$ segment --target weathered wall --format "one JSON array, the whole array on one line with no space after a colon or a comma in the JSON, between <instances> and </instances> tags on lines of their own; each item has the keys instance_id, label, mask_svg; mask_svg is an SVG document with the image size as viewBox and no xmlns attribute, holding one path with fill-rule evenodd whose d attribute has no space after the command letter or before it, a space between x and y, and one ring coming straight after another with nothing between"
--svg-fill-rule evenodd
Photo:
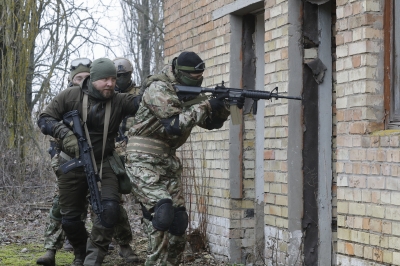
<instances>
[{"instance_id":1,"label":"weathered wall","mask_svg":"<svg viewBox=\"0 0 400 266\"><path fill-rule=\"evenodd\" d=\"M384 129L383 64L383 19L384 1L349 1L337 0L337 22L336 51L337 57L336 70L337 83L336 87L337 147L336 154L338 230L337 257L337 264L348 265L400 265L400 234L398 230L400 218L398 206L399 202L399 171L400 154L398 149L399 143L399 133L391 131L379 131Z\"/></svg>"},{"instance_id":2,"label":"weathered wall","mask_svg":"<svg viewBox=\"0 0 400 266\"><path fill-rule=\"evenodd\" d=\"M288 100L282 99L269 101L265 101L264 116L264 147L257 147L263 150L264 186L264 207L263 228L265 243L255 243L255 220L254 213L257 209L255 203L255 130L257 126L254 116L250 114L245 117L243 136L243 160L236 163L243 164L242 199L231 199L229 179L229 122L220 130L215 130L204 134L204 130L194 129L189 146L185 145L182 149L187 161L187 151L193 154L196 180L198 184L207 183L208 202L206 210L208 223L207 231L210 249L217 258L234 262L251 262L256 256L265 254L266 261L274 261L284 265L288 265L288 244L291 236L288 230L288 153ZM231 47L230 41L232 34L229 14L213 20L211 16L212 12L234 2L230 1L205 0L201 1L176 1L168 0L165 4L165 48L166 62L169 62L182 51L189 50L197 52L206 62L205 80L203 85L211 87L224 80L229 87L229 74L230 64L239 62L229 62ZM288 1L265 1L264 22L265 32L264 57L256 59L265 61L264 90L272 90L276 85L282 93L288 93L289 69L289 21ZM197 207L199 197L193 195L188 199L192 204L192 226L196 227L201 224ZM301 112L300 107L295 107L298 116ZM210 178L204 182L204 177ZM298 81L293 80L293 85Z\"/></svg>"},{"instance_id":3,"label":"weathered wall","mask_svg":"<svg viewBox=\"0 0 400 266\"><path fill-rule=\"evenodd\" d=\"M335 41L333 75L334 92L333 113L333 192L333 218L337 217L337 234L333 234L334 249L333 263L339 265L400 265L400 195L399 190L400 132L384 130L383 43L383 20L384 0L337 0L332 12L337 12L333 32ZM192 150L198 180L209 187L208 208L202 210L207 213L208 225L207 231L211 250L221 260L236 259L241 261L257 245L254 241L254 219L251 215L254 208L254 164L255 154L254 129L258 126L251 115L245 118L244 142L243 165L243 199L230 200L229 167L229 122L220 130L205 133L197 128L191 138L191 148L185 146L184 151ZM285 99L266 102L264 113L264 208L265 258L288 266L288 255L296 253L289 248L297 247L292 242L298 221L290 220L289 210L298 203L293 196L302 200L298 191L288 195L291 189L288 184L300 176L292 175L288 161L293 162L292 149L287 145L290 140L292 110ZM196 1L176 1L168 0L165 5L166 57L168 62L183 50L194 50L205 60L207 67L204 86L212 86L224 80L229 86L229 61L231 29L229 14L213 20L212 12L235 1L214 1L210 0ZM264 13L265 27L265 67L264 83L267 91L277 85L280 91L292 94L291 90L297 80L290 80L297 73L295 68L296 46L290 43L290 27L294 25L289 1L266 0ZM199 226L199 214L193 216L193 226ZM196 211L196 197L192 196L192 210ZM231 254L234 249L240 250L240 254ZM208 177L209 181L201 181L201 177ZM295 137L292 143L299 143Z\"/></svg>"},{"instance_id":4,"label":"weathered wall","mask_svg":"<svg viewBox=\"0 0 400 266\"><path fill-rule=\"evenodd\" d=\"M192 150L194 165L196 169L195 176L198 184L207 185L207 189L201 191L204 193L203 197L195 197L196 192L193 188L191 197L192 223L192 228L199 227L199 216L206 217L208 222L207 229L208 244L211 251L218 259L227 260L241 261L241 247L251 246L254 234L245 229L254 227L254 221L245 217L245 209L254 209L253 193L247 191L249 185L254 189L254 183L245 181L243 190L246 200L231 200L229 188L229 121L219 130L214 130L204 134L204 130L197 128L193 131L189 145L184 146L185 153ZM193 51L199 54L206 64L205 79L202 86L211 87L225 81L229 86L229 65L230 31L229 16L225 16L217 20L212 21L212 11L234 1L213 1L209 0L195 1L191 0L177 1L168 0L165 4L165 49L166 63L183 51ZM195 200L200 198L208 202L207 207L202 209L206 214L197 212L199 203ZM251 159L252 155L250 151L243 156ZM240 251L235 253L229 252L234 248ZM251 164L247 166L251 170ZM246 170L243 175L247 176Z\"/></svg>"}]
</instances>

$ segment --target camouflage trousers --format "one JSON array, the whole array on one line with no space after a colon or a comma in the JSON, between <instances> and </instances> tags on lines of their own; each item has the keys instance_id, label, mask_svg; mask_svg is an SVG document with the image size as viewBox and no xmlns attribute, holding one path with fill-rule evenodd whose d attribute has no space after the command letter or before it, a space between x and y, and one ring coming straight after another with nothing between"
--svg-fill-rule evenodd
<instances>
[{"instance_id":1,"label":"camouflage trousers","mask_svg":"<svg viewBox=\"0 0 400 266\"><path fill-rule=\"evenodd\" d=\"M159 200L164 199L172 199L174 207L185 206L185 202L182 193L181 175L182 167L179 159L175 156L171 156L164 158L141 153L130 153L127 155L126 170L133 186L132 191L138 201L142 203L148 210L154 207ZM162 266L179 265L182 257L186 242L186 234L179 236L173 235L166 231L159 231L154 228L149 220L143 218L143 226L148 238L148 253L146 261L144 265L149 266L158 265Z\"/></svg>"}]
</instances>

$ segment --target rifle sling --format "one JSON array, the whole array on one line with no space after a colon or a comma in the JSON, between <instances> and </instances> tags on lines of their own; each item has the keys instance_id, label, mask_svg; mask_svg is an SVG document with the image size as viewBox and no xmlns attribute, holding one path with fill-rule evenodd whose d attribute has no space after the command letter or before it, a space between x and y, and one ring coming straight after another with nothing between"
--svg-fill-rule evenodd
<instances>
[{"instance_id":1,"label":"rifle sling","mask_svg":"<svg viewBox=\"0 0 400 266\"><path fill-rule=\"evenodd\" d=\"M181 106L184 107L193 105L201 102L208 99L208 97L204 95L202 96L196 97L196 98L182 103Z\"/></svg>"},{"instance_id":2,"label":"rifle sling","mask_svg":"<svg viewBox=\"0 0 400 266\"><path fill-rule=\"evenodd\" d=\"M105 118L104 122L103 139L102 154L99 177L100 175L100 181L102 178L102 170L104 153L107 136L111 112L111 100L110 100L106 102ZM88 99L88 94L85 93L83 97L83 103L82 118L84 123L84 127L87 140L90 147L92 147L91 141L86 122L87 121ZM93 151L93 149L91 149L91 156L95 171L98 172L96 163ZM99 190L101 190L101 184L102 183L98 182Z\"/></svg>"}]
</instances>

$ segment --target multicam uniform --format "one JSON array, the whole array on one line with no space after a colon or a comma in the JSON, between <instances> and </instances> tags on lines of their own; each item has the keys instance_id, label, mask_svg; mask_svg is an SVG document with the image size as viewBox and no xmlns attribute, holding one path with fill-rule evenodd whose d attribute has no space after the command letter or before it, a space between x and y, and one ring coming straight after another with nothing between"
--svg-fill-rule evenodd
<instances>
[{"instance_id":1,"label":"multicam uniform","mask_svg":"<svg viewBox=\"0 0 400 266\"><path fill-rule=\"evenodd\" d=\"M117 139L116 138L115 148L116 152L123 158L127 157L126 156L126 152L127 138L125 135L128 128L129 130L129 124L130 126L133 122L133 117L125 117L122 122L120 126L120 128ZM134 94L132 95L138 95L139 93L139 87L137 87L135 83L132 82L132 85L122 93Z\"/></svg>"},{"instance_id":2,"label":"multicam uniform","mask_svg":"<svg viewBox=\"0 0 400 266\"><path fill-rule=\"evenodd\" d=\"M144 208L144 229L148 236L148 255L145 265L178 265L182 256L186 241L185 231L187 226L187 217L184 198L181 189L181 181L182 165L175 152L188 138L193 128L197 125L209 129L217 128L207 123L207 119L218 115L224 122L229 114L227 106L217 114L211 115L211 107L209 101L205 101L185 107L178 97L172 85L177 82L170 68L163 70L162 74L150 77L144 91L142 101L134 118L133 123L128 132L129 140L127 147L127 153L126 170L133 186L133 192ZM156 221L157 208L163 209L162 204L171 200L174 208L173 221L169 226L163 224L166 219ZM170 124L180 128L180 134L175 135L166 133L166 127L170 126L159 122L174 116L179 120L171 120Z\"/></svg>"}]
</instances>

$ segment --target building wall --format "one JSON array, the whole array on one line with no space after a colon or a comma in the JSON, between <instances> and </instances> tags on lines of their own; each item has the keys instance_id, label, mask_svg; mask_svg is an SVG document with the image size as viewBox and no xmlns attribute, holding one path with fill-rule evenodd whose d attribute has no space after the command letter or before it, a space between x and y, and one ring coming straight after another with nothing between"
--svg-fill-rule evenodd
<instances>
[{"instance_id":1,"label":"building wall","mask_svg":"<svg viewBox=\"0 0 400 266\"><path fill-rule=\"evenodd\" d=\"M265 176L264 180L265 182L264 198L265 204L265 255L266 261L277 263L277 265L289 265L289 241L290 235L288 229L288 166L287 162L288 156L288 100L280 99L280 100L265 101L266 106L264 114L265 118L264 166ZM266 1L265 6L265 84L266 90L270 90L276 86L279 88L279 92L284 94L288 93L289 73L289 53L288 49L289 45L289 1ZM299 256L297 263L301 263L301 256ZM294 254L299 255L298 251L294 249Z\"/></svg>"},{"instance_id":2,"label":"building wall","mask_svg":"<svg viewBox=\"0 0 400 266\"><path fill-rule=\"evenodd\" d=\"M241 249L254 245L254 234L251 230L254 226L254 219L246 216L246 209L254 209L254 182L251 180L254 166L253 159L252 142L245 141L246 150L244 157L243 166L248 170L244 171L243 193L244 197L242 200L234 200L230 198L229 172L229 120L221 129L210 131L204 134L205 130L198 128L194 129L190 139L181 149L181 157L184 162L189 160L188 153L193 155L193 162L185 162L190 166L183 171L187 178L195 178L197 186L204 185L207 189L201 188L195 189L193 183L186 201L192 203L189 207L191 211L191 229L199 228L202 218L207 220L206 228L209 248L216 258L225 261L229 260L240 262L242 258ZM206 63L205 79L202 86L211 87L224 82L229 86L230 29L229 16L225 16L220 19L213 21L211 16L213 11L234 1L214 1L208 0L196 1L190 0L178 1L166 0L165 5L165 63L169 62L182 51L195 51ZM201 198L206 204L200 204L197 200ZM246 137L255 138L252 133L246 132L251 135ZM251 127L251 120L245 126ZM232 252L232 250L239 250L239 252Z\"/></svg>"},{"instance_id":3,"label":"building wall","mask_svg":"<svg viewBox=\"0 0 400 266\"><path fill-rule=\"evenodd\" d=\"M187 199L192 218L191 229L200 227L202 215L207 221L206 231L211 252L220 260L247 263L258 260L277 262L282 265L287 265L290 234L288 230L288 167L287 162L288 134L288 100L283 99L264 101L266 107L262 109L264 116L264 147L257 147L263 149L264 187L264 198L260 201L264 204L263 229L265 243L255 243L255 207L255 132L256 124L255 117L250 114L245 116L243 136L243 162L243 168L242 199L231 199L229 183L229 121L220 129L205 133L202 129L196 128L187 144L182 147L181 154L185 167L184 176L195 179L197 185L202 184L208 188L200 192L195 190L192 181L186 181L188 194ZM179 1L166 0L165 5L165 53L166 63L183 51L191 50L199 54L206 63L203 86L211 87L224 81L229 86L230 49L231 29L229 14L213 20L211 14L215 11L235 1L208 0L198 1L189 0ZM264 58L256 59L265 61L264 90L272 90L276 85L282 93L288 93L289 67L288 51L289 43L289 20L288 1L266 1L264 14L265 40L264 48L265 52ZM200 207L199 198L208 203ZM299 251L295 250L295 256L299 256ZM192 162L186 162L191 158Z\"/></svg>"},{"instance_id":4,"label":"building wall","mask_svg":"<svg viewBox=\"0 0 400 266\"><path fill-rule=\"evenodd\" d=\"M399 147L399 131L384 130L384 107L383 66L384 60L383 29L384 1L349 1L337 0L336 72L336 98L337 138L336 161L338 230L337 235L337 265L350 265L400 265L399 211L398 207L399 201L399 164L400 158Z\"/></svg>"},{"instance_id":5,"label":"building wall","mask_svg":"<svg viewBox=\"0 0 400 266\"><path fill-rule=\"evenodd\" d=\"M333 27L335 41L333 75L333 158L333 219L337 218L337 234L333 234L333 265L400 265L400 195L399 191L400 131L384 130L384 96L383 77L384 69L383 20L384 0L336 0L333 8L336 16ZM255 220L249 213L255 209L255 143L254 130L257 126L253 116L245 116L243 149L243 192L243 199L231 199L229 177L229 136L230 124L226 122L222 129L205 133L203 129L195 129L188 144L183 147L182 154L187 151L192 157L184 153L183 160L194 159L186 167L187 175L192 175L198 184L203 184L207 189L200 192L192 189L188 199L192 215L192 228L200 227L202 214L207 220L207 234L210 250L219 259L234 262L250 262L249 256L256 250L259 243L255 242L254 234ZM290 131L290 107L287 100L267 101L264 111L264 215L264 232L265 242L261 244L266 262L275 262L286 266L293 251L290 244L294 236L290 223L289 204L297 203L289 194L290 167L288 163ZM166 63L182 51L189 50L197 52L206 62L204 87L212 87L224 80L229 87L229 61L231 29L229 14L213 20L212 12L236 1L203 0L199 1L188 0L180 1L166 0L165 5L165 47ZM266 91L278 85L280 92L291 92L293 64L290 47L291 7L291 1L266 0L264 13L265 25L265 73L264 80Z\"/></svg>"}]
</instances>

